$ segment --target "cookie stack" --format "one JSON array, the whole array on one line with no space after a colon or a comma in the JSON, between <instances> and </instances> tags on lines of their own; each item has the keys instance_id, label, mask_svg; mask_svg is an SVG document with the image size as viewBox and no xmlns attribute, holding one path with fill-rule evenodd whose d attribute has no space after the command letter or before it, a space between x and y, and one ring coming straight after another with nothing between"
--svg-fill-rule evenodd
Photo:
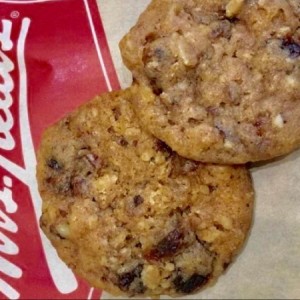
<instances>
[{"instance_id":1,"label":"cookie stack","mask_svg":"<svg viewBox=\"0 0 300 300\"><path fill-rule=\"evenodd\" d=\"M300 84L300 58L299 0L270 0L153 0L136 24L120 43L124 63L133 72L134 84L126 90L102 95L84 105L44 132L38 155L37 177L43 202L41 226L62 259L77 273L94 286L106 290L112 294L143 297L164 295L177 296L194 293L215 282L233 260L243 245L251 224L254 196L251 179L245 163L269 159L288 153L300 146Z\"/></svg>"}]
</instances>

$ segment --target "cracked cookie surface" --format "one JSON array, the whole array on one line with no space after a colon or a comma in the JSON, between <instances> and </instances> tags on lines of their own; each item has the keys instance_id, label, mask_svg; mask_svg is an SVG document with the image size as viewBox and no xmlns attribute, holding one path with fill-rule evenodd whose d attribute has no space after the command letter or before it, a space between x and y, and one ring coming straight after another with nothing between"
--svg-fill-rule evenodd
<instances>
[{"instance_id":1,"label":"cracked cookie surface","mask_svg":"<svg viewBox=\"0 0 300 300\"><path fill-rule=\"evenodd\" d=\"M171 148L184 157L206 162L235 164L268 159L288 153L300 146L300 5L297 0L153 0L136 24L119 44L125 65L132 71L135 82L146 86L145 92L137 96L134 101L137 113L143 126L158 138L165 141Z\"/></svg>"},{"instance_id":2,"label":"cracked cookie surface","mask_svg":"<svg viewBox=\"0 0 300 300\"><path fill-rule=\"evenodd\" d=\"M209 165L185 159L177 155L164 143L142 130L129 104L132 94L131 90L103 95L86 104L51 127L44 133L38 153L37 177L43 202L40 225L60 256L74 272L86 279L93 286L106 290L115 295L123 294L131 296L155 296L163 294L174 296L192 293L214 282L219 275L225 270L243 245L251 223L253 203L253 194L251 178L246 168L241 166L237 167Z\"/></svg>"}]
</instances>

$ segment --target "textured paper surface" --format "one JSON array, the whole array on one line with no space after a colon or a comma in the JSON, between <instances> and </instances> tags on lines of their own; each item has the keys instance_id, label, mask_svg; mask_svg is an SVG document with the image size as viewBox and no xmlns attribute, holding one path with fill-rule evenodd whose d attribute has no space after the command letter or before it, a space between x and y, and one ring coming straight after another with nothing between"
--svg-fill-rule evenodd
<instances>
[{"instance_id":1,"label":"textured paper surface","mask_svg":"<svg viewBox=\"0 0 300 300\"><path fill-rule=\"evenodd\" d=\"M282 159L250 169L253 177L256 194L255 213L251 233L243 251L229 269L218 281L214 286L196 295L185 297L188 299L300 299L300 150ZM122 64L118 48L118 43L120 39L135 23L139 15L150 1L120 0L98 0L99 5L110 48L121 84L124 87L130 84L130 75ZM104 293L103 298L110 299L114 298Z\"/></svg>"}]
</instances>

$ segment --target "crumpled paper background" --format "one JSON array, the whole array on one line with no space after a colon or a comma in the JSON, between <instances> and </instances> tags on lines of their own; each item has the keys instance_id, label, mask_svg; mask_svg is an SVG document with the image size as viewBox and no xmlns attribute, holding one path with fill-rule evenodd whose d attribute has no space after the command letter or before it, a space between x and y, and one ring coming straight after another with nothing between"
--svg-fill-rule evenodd
<instances>
[{"instance_id":1,"label":"crumpled paper background","mask_svg":"<svg viewBox=\"0 0 300 300\"><path fill-rule=\"evenodd\" d=\"M253 177L256 194L255 210L252 229L247 242L242 252L226 273L214 286L198 294L186 297L184 299L300 299L300 150L285 157L266 163L260 163L252 166L251 171ZM145 8L150 1L146 0L98 0L100 11L111 52L122 88L129 86L131 82L131 75L122 63L118 43L123 36L135 23L139 15ZM116 299L106 293L102 295L102 299Z\"/></svg>"}]
</instances>

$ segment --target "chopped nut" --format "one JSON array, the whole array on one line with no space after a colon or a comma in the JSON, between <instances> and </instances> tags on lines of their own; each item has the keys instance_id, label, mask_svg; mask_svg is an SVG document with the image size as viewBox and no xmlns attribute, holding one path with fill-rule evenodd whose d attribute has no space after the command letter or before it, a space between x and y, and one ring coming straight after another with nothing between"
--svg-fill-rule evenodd
<instances>
[{"instance_id":1,"label":"chopped nut","mask_svg":"<svg viewBox=\"0 0 300 300\"><path fill-rule=\"evenodd\" d=\"M283 26L285 27L281 27L279 30L279 33L283 35L286 35L290 33L291 32L291 28L287 26Z\"/></svg>"},{"instance_id":2,"label":"chopped nut","mask_svg":"<svg viewBox=\"0 0 300 300\"><path fill-rule=\"evenodd\" d=\"M274 126L279 128L283 128L284 124L284 121L281 115L282 114L278 114L273 120L273 124Z\"/></svg>"},{"instance_id":3,"label":"chopped nut","mask_svg":"<svg viewBox=\"0 0 300 300\"><path fill-rule=\"evenodd\" d=\"M209 187L206 185L199 185L199 188L200 192L206 195L209 195L210 191Z\"/></svg>"},{"instance_id":4,"label":"chopped nut","mask_svg":"<svg viewBox=\"0 0 300 300\"><path fill-rule=\"evenodd\" d=\"M222 217L219 217L217 221L226 229L228 230L232 228L233 224L232 225L232 221L229 217L225 216L220 216Z\"/></svg>"},{"instance_id":5,"label":"chopped nut","mask_svg":"<svg viewBox=\"0 0 300 300\"><path fill-rule=\"evenodd\" d=\"M123 248L120 252L120 254L126 256L126 255L130 255L131 251L131 250L127 248Z\"/></svg>"},{"instance_id":6,"label":"chopped nut","mask_svg":"<svg viewBox=\"0 0 300 300\"><path fill-rule=\"evenodd\" d=\"M229 18L231 18L237 15L240 11L241 10L245 0L232 0L227 4L226 9L226 16Z\"/></svg>"},{"instance_id":7,"label":"chopped nut","mask_svg":"<svg viewBox=\"0 0 300 300\"><path fill-rule=\"evenodd\" d=\"M234 145L233 143L228 140L225 140L224 145L224 147L228 149L232 149Z\"/></svg>"},{"instance_id":8,"label":"chopped nut","mask_svg":"<svg viewBox=\"0 0 300 300\"><path fill-rule=\"evenodd\" d=\"M194 49L191 45L186 42L184 38L180 38L178 41L178 47L179 55L182 59L184 64L187 66L195 66L197 63L197 57L195 53Z\"/></svg>"},{"instance_id":9,"label":"chopped nut","mask_svg":"<svg viewBox=\"0 0 300 300\"><path fill-rule=\"evenodd\" d=\"M166 270L171 272L174 271L175 267L173 263L167 263L165 267Z\"/></svg>"},{"instance_id":10,"label":"chopped nut","mask_svg":"<svg viewBox=\"0 0 300 300\"><path fill-rule=\"evenodd\" d=\"M60 237L65 238L67 238L69 236L70 232L69 226L67 224L63 223L64 224L60 224L56 226L56 230Z\"/></svg>"},{"instance_id":11,"label":"chopped nut","mask_svg":"<svg viewBox=\"0 0 300 300\"><path fill-rule=\"evenodd\" d=\"M143 152L141 156L141 159L145 162L149 162L153 156L153 153L149 152Z\"/></svg>"},{"instance_id":12,"label":"chopped nut","mask_svg":"<svg viewBox=\"0 0 300 300\"><path fill-rule=\"evenodd\" d=\"M149 196L148 199L148 203L152 205L155 205L155 203L158 195L159 197L160 195L159 191L151 191Z\"/></svg>"},{"instance_id":13,"label":"chopped nut","mask_svg":"<svg viewBox=\"0 0 300 300\"><path fill-rule=\"evenodd\" d=\"M141 130L137 128L127 128L125 132L125 135L128 136L139 136L141 134Z\"/></svg>"},{"instance_id":14,"label":"chopped nut","mask_svg":"<svg viewBox=\"0 0 300 300\"><path fill-rule=\"evenodd\" d=\"M211 227L211 228L207 230L203 230L201 233L202 240L206 242L210 243L214 241L219 237L221 233L214 227Z\"/></svg>"},{"instance_id":15,"label":"chopped nut","mask_svg":"<svg viewBox=\"0 0 300 300\"><path fill-rule=\"evenodd\" d=\"M103 193L107 191L111 186L117 182L118 178L115 174L109 175L108 174L101 177L94 183L95 185L95 187L98 191Z\"/></svg>"},{"instance_id":16,"label":"chopped nut","mask_svg":"<svg viewBox=\"0 0 300 300\"><path fill-rule=\"evenodd\" d=\"M161 287L165 289L168 289L170 286L171 285L169 280L163 280L161 284Z\"/></svg>"},{"instance_id":17,"label":"chopped nut","mask_svg":"<svg viewBox=\"0 0 300 300\"><path fill-rule=\"evenodd\" d=\"M164 163L166 158L165 157L163 154L159 153L155 156L155 162L156 164L160 164Z\"/></svg>"},{"instance_id":18,"label":"chopped nut","mask_svg":"<svg viewBox=\"0 0 300 300\"><path fill-rule=\"evenodd\" d=\"M286 80L287 85L294 88L297 87L298 84L296 78L295 78L292 76L288 76L287 75Z\"/></svg>"},{"instance_id":19,"label":"chopped nut","mask_svg":"<svg viewBox=\"0 0 300 300\"><path fill-rule=\"evenodd\" d=\"M154 68L154 69L158 67L159 67L159 63L156 61L149 61L151 62L147 63L147 67L150 68Z\"/></svg>"},{"instance_id":20,"label":"chopped nut","mask_svg":"<svg viewBox=\"0 0 300 300\"><path fill-rule=\"evenodd\" d=\"M97 223L98 219L97 215L92 215L88 217L87 222L89 229L93 229L93 228L97 227Z\"/></svg>"},{"instance_id":21,"label":"chopped nut","mask_svg":"<svg viewBox=\"0 0 300 300\"><path fill-rule=\"evenodd\" d=\"M98 110L95 108L93 108L92 107L91 112L92 117L97 117L98 115Z\"/></svg>"},{"instance_id":22,"label":"chopped nut","mask_svg":"<svg viewBox=\"0 0 300 300\"><path fill-rule=\"evenodd\" d=\"M84 147L80 149L77 154L80 158L90 153L90 150L88 148Z\"/></svg>"},{"instance_id":23,"label":"chopped nut","mask_svg":"<svg viewBox=\"0 0 300 300\"><path fill-rule=\"evenodd\" d=\"M145 285L151 289L153 289L157 288L160 282L160 273L158 267L152 265L149 265L145 266L143 271L142 272L141 277L142 275L142 280L145 284Z\"/></svg>"}]
</instances>

